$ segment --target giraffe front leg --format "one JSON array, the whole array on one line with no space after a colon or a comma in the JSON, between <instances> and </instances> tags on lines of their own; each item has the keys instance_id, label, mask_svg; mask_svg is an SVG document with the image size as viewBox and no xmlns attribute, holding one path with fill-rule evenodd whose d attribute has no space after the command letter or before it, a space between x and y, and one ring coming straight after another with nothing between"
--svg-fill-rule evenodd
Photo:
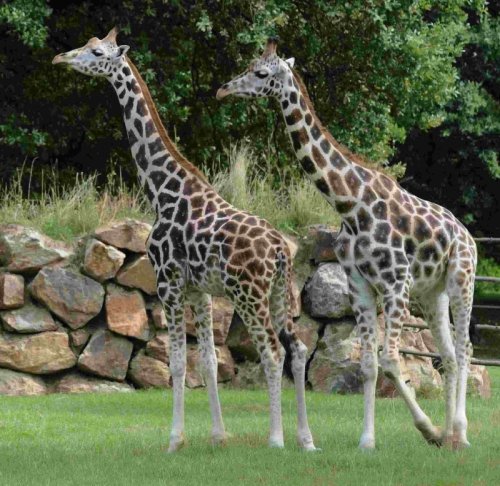
<instances>
[{"instance_id":1,"label":"giraffe front leg","mask_svg":"<svg viewBox=\"0 0 500 486\"><path fill-rule=\"evenodd\" d=\"M168 323L168 327L170 347L170 372L172 377L173 387L173 415L168 452L174 452L182 448L185 443L184 432L184 389L186 369L186 337L184 315L184 293L183 284L179 282L168 281L163 281L158 278L158 295L163 304Z\"/></svg>"},{"instance_id":2,"label":"giraffe front leg","mask_svg":"<svg viewBox=\"0 0 500 486\"><path fill-rule=\"evenodd\" d=\"M375 449L375 407L376 385L378 370L377 337L377 322L375 293L371 286L355 268L350 268L348 272L349 276L349 285L352 308L357 322L361 345L361 368L364 379L364 417L363 430L359 444L360 449L365 450Z\"/></svg>"},{"instance_id":3,"label":"giraffe front leg","mask_svg":"<svg viewBox=\"0 0 500 486\"><path fill-rule=\"evenodd\" d=\"M211 436L213 445L224 445L226 440L226 435L222 417L217 384L217 360L214 341L212 321L212 299L210 295L204 293L200 293L190 298L192 307L194 314L201 359L204 370L204 374L208 392L212 422L212 429Z\"/></svg>"}]
</instances>

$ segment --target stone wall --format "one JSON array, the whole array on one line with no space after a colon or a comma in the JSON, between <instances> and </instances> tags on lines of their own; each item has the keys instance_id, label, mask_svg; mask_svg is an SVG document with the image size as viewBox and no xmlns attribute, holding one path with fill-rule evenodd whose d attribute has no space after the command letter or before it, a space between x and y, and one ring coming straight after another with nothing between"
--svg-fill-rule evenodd
<instances>
[{"instance_id":1,"label":"stone wall","mask_svg":"<svg viewBox=\"0 0 500 486\"><path fill-rule=\"evenodd\" d=\"M155 294L155 276L144 247L151 227L139 221L127 220L96 230L95 234L81 240L73 247L52 240L30 229L15 225L0 225L0 394L25 395L57 392L116 391L131 391L137 388L170 387L167 326L164 312ZM348 297L346 276L335 259L331 248L336 233L328 228L312 228L309 237L300 243L293 307L298 333L309 349L308 382L313 390L344 393L361 392L362 384L359 362L359 343ZM226 299L214 298L214 334L217 351L219 382L242 387L265 387L265 381L255 349L242 322ZM405 376L416 390L427 395L439 393L442 379L429 359L411 356L401 359ZM199 369L195 327L190 309L186 308L187 336L187 386L193 388L205 385ZM429 331L413 332L404 330L403 347L425 351L434 350ZM489 378L484 367L473 367L471 388L486 397L489 392ZM382 396L394 396L392 386L381 377L377 388ZM379 330L383 334L383 319Z\"/></svg>"}]
</instances>

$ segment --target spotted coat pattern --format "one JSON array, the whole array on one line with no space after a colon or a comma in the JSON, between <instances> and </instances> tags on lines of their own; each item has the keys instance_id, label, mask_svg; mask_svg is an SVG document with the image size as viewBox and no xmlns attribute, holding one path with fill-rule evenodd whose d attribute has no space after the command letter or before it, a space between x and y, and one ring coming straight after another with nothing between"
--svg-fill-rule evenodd
<instances>
[{"instance_id":1,"label":"spotted coat pattern","mask_svg":"<svg viewBox=\"0 0 500 486\"><path fill-rule=\"evenodd\" d=\"M79 71L89 75L106 77L114 87L123 111L125 125L140 181L157 215L147 244L149 256L155 268L158 294L166 311L170 341L170 363L174 392L173 420L169 451L175 451L184 444L184 407L183 398L186 367L186 340L183 305L190 304L193 310L205 372L212 414L212 439L215 444L224 441L225 435L217 390L217 366L212 327L211 295L226 296L246 324L263 364L268 382L270 399L270 446L283 447L283 435L281 419L281 381L284 353L279 337L291 351L298 406L298 441L305 450L314 450L314 445L307 421L304 391L306 348L295 334L290 307L291 287L291 259L289 247L285 239L263 219L235 208L218 195L201 173L179 153L162 124L148 89L134 65L125 55L128 47L115 45L116 32L112 31L102 42L94 38L84 47L56 57L55 62L66 62Z\"/></svg>"},{"instance_id":2,"label":"spotted coat pattern","mask_svg":"<svg viewBox=\"0 0 500 486\"><path fill-rule=\"evenodd\" d=\"M293 68L293 59L284 60L276 55L276 41L270 39L262 57L252 63L244 73L221 87L217 95L219 99L231 94L241 97L271 96L277 99L281 107L293 148L306 175L342 217L342 228L335 244L335 251L349 278L351 300L361 338L362 350L362 369L365 379L365 422L360 444L361 448L373 448L375 444L374 423L375 386L378 367L376 311L376 299L382 300L386 323L386 331L380 363L383 371L395 384L411 411L416 425L430 443L459 447L468 445L466 434L465 398L469 363L472 350L468 335L477 257L475 243L467 230L447 209L414 196L401 187L390 177L374 169L337 142L318 119L303 82ZM442 358L445 376L446 422L442 435L419 407L401 376L399 365L399 342L403 325L408 318L410 297L420 306L428 322ZM449 304L454 318L455 338L450 333Z\"/></svg>"}]
</instances>

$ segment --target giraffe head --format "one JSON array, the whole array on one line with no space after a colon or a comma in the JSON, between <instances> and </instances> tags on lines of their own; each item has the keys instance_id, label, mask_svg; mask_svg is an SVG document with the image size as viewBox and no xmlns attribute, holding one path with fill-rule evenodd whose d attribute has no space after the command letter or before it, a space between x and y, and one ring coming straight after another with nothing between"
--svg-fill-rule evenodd
<instances>
[{"instance_id":1,"label":"giraffe head","mask_svg":"<svg viewBox=\"0 0 500 486\"><path fill-rule=\"evenodd\" d=\"M116 43L116 38L118 31L115 26L102 40L95 37L91 38L85 46L55 56L52 62L53 64L66 63L72 68L87 75L98 77L109 77L116 71L117 66L122 60L129 47L125 45L118 46Z\"/></svg>"},{"instance_id":2,"label":"giraffe head","mask_svg":"<svg viewBox=\"0 0 500 486\"><path fill-rule=\"evenodd\" d=\"M246 71L221 87L218 91L216 97L220 100L229 95L233 95L239 97L273 97L280 98L286 88L286 84L292 76L291 70L294 64L294 57L286 60L281 58L276 54L277 42L276 38L269 38L265 49L260 58L253 61L249 66Z\"/></svg>"}]
</instances>

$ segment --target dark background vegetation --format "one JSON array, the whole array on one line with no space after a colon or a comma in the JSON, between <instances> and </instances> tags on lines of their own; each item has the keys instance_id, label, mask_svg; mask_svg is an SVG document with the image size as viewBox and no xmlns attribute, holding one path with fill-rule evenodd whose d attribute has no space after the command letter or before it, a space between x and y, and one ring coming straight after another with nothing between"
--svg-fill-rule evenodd
<instances>
[{"instance_id":1,"label":"dark background vegetation","mask_svg":"<svg viewBox=\"0 0 500 486\"><path fill-rule=\"evenodd\" d=\"M299 175L277 106L273 100L218 102L214 99L217 88L242 70L259 53L268 35L279 35L281 55L296 57L296 66L306 82L318 114L338 140L382 165L389 165L400 176L402 185L416 194L449 207L476 235L500 236L499 96L499 4L482 0L400 0L303 1L299 0L215 1L156 1L152 0L70 1L14 0L0 4L0 176L7 185L22 164L32 169L31 190L35 194L43 171L57 168L60 183L73 182L75 173L98 173L102 183L110 172L121 172L125 181L133 185L135 176L118 104L111 87L103 80L91 79L50 64L54 54L81 46L92 36L103 37L114 24L122 28L118 42L132 46L129 53L149 85L167 127L188 157L196 164L213 172L227 162L223 151L236 141L249 140L263 162L291 178Z\"/></svg>"}]
</instances>

